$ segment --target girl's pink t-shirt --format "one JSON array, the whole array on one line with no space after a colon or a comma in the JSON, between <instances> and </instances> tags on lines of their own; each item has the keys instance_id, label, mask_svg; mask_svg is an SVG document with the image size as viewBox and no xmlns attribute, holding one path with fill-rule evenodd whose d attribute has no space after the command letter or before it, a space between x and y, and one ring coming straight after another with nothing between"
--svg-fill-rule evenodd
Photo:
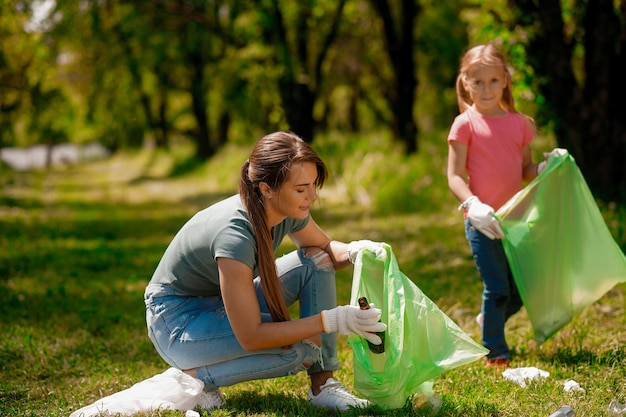
<instances>
[{"instance_id":1,"label":"girl's pink t-shirt","mask_svg":"<svg viewBox=\"0 0 626 417\"><path fill-rule=\"evenodd\" d=\"M470 189L482 202L491 206L496 211L514 195L523 188L523 148L534 139L534 132L527 117L519 113L507 112L505 116L495 117L484 116L470 108L456 117L453 123L448 136L448 142L457 141L468 147L466 167L468 175L468 184Z\"/></svg>"}]
</instances>

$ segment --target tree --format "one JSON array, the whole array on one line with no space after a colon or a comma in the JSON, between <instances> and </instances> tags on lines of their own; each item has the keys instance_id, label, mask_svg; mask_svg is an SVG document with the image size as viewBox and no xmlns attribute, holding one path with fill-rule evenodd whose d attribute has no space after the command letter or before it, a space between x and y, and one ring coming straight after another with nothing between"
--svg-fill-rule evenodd
<instances>
[{"instance_id":1,"label":"tree","mask_svg":"<svg viewBox=\"0 0 626 417\"><path fill-rule=\"evenodd\" d=\"M153 89L146 80L151 72L147 64L150 50L143 50L139 41L149 28L145 18L132 8L115 1L105 3L97 2L82 2L78 0L66 0L56 3L55 13L61 17L54 22L49 35L57 46L57 52L53 57L58 77L63 80L64 91L68 92L80 113L82 128L72 134L72 141L96 140L113 150L123 147L141 145L145 135L153 134L151 129L157 124L148 109L153 106Z\"/></svg>"},{"instance_id":2,"label":"tree","mask_svg":"<svg viewBox=\"0 0 626 417\"><path fill-rule=\"evenodd\" d=\"M608 201L626 202L626 166L623 160L626 153L626 119L623 114L622 100L626 92L626 3L609 0L597 0L566 2L555 0L514 0L509 3L517 7L518 13L506 25L511 29L518 24L526 29L529 39L526 45L527 61L536 73L536 88L545 100L544 112L553 123L558 145L569 150L575 158L589 185L595 195Z\"/></svg>"},{"instance_id":3,"label":"tree","mask_svg":"<svg viewBox=\"0 0 626 417\"><path fill-rule=\"evenodd\" d=\"M41 17L41 21L36 21L33 17L33 6L30 1L18 2L9 1L6 5L0 2L0 62L0 147L8 145L31 145L37 143L46 143L51 145L66 138L72 130L72 112L64 93L55 80L54 66L50 64L50 57L56 55L56 45L47 32L49 25L45 16Z\"/></svg>"},{"instance_id":4,"label":"tree","mask_svg":"<svg viewBox=\"0 0 626 417\"><path fill-rule=\"evenodd\" d=\"M412 153L418 151L417 140L418 130L413 114L416 90L418 83L416 69L417 65L415 57L415 29L421 8L417 0L400 0L399 9L393 10L390 2L386 0L370 0L371 5L382 21L387 54L393 71L393 80L384 93L392 115L391 125L393 136L404 144L407 153Z\"/></svg>"},{"instance_id":5,"label":"tree","mask_svg":"<svg viewBox=\"0 0 626 417\"><path fill-rule=\"evenodd\" d=\"M34 59L32 51L35 43L32 37L24 36L23 26L27 20L27 14L19 11L12 7L4 7L0 16L0 147L14 144L15 136L13 119L18 115L20 110L24 105L28 91L27 69L33 64Z\"/></svg>"},{"instance_id":6,"label":"tree","mask_svg":"<svg viewBox=\"0 0 626 417\"><path fill-rule=\"evenodd\" d=\"M331 0L318 2L310 1L293 2L280 4L279 0L266 0L257 5L264 43L273 46L272 64L279 67L278 87L288 128L308 141L313 141L316 123L314 112L314 105L321 91L325 75L324 64L332 44L338 36L341 17L346 0Z\"/></svg>"}]
</instances>

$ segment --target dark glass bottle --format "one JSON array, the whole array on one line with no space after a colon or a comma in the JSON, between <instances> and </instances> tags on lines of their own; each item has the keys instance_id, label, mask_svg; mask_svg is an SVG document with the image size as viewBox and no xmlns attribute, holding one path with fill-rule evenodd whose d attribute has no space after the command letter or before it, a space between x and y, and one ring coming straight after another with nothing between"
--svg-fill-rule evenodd
<instances>
[{"instance_id":1,"label":"dark glass bottle","mask_svg":"<svg viewBox=\"0 0 626 417\"><path fill-rule=\"evenodd\" d=\"M384 344L385 338L385 332L375 332L381 338L382 342L378 345L374 344L368 340L367 341L369 348L371 352L377 354L381 354L385 352ZM369 303L366 297L363 296L358 299L358 302L360 309L365 310L370 309Z\"/></svg>"}]
</instances>

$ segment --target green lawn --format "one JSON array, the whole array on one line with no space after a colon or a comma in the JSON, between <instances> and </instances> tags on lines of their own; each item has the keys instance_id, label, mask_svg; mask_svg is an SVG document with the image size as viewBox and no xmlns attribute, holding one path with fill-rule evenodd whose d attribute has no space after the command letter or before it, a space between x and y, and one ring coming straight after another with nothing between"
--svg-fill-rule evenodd
<instances>
[{"instance_id":1,"label":"green lawn","mask_svg":"<svg viewBox=\"0 0 626 417\"><path fill-rule=\"evenodd\" d=\"M167 369L148 340L144 321L143 290L170 239L189 216L199 209L237 190L238 168L251 147L229 146L209 163L198 163L182 152L171 155L144 152L119 154L108 160L44 172L14 173L5 169L0 172L0 416L67 416L73 411ZM330 137L317 145L330 166L331 180L321 193L321 200L312 215L337 240L370 239L390 243L405 274L471 337L480 340L474 319L480 308L481 284L462 231L462 219L445 184L445 147L424 145L419 157L406 158L380 144L371 145L356 141L340 145ZM610 400L626 398L626 335L624 286L620 284L545 343L537 346L524 310L507 325L507 337L513 349L513 367L533 366L551 373L546 380L523 387L507 381L480 361L448 371L434 381L434 389L443 401L437 414L425 406L386 411L375 408L345 415L440 416L547 416L565 403L573 407L577 416L606 416ZM225 388L226 407L207 416L315 416L327 414L309 406L306 400L307 377L300 375L268 381L247 383ZM622 248L626 247L623 210L602 208L611 230ZM340 358L345 367L336 375L349 388L353 385L352 354L344 336L339 338ZM345 304L350 298L351 269L338 273L338 299ZM566 380L576 380L586 391L569 393L562 388ZM159 412L152 415L183 416L178 412Z\"/></svg>"}]
</instances>

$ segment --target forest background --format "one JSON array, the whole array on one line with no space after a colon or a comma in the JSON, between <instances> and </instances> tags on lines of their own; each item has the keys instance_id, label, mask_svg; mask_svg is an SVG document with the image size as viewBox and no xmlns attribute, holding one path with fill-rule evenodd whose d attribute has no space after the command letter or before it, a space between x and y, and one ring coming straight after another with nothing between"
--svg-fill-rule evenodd
<instances>
[{"instance_id":1,"label":"forest background","mask_svg":"<svg viewBox=\"0 0 626 417\"><path fill-rule=\"evenodd\" d=\"M312 143L317 135L329 132L389 132L408 154L420 152L420 137L447 129L457 111L454 87L460 57L468 45L494 41L510 59L518 108L536 118L541 134L553 137L556 144L571 151L596 197L622 204L626 198L626 170L622 161L626 151L626 120L620 110L626 87L626 11L624 0L496 0L488 2L465 0L319 0L315 1L271 0L176 1L0 0L0 147L98 141L113 151L148 144L170 149L183 139L195 143L195 157L205 161L227 143L249 143L265 132L288 128Z\"/></svg>"},{"instance_id":2,"label":"forest background","mask_svg":"<svg viewBox=\"0 0 626 417\"><path fill-rule=\"evenodd\" d=\"M537 119L540 135L531 147L537 160L554 146L568 148L587 179L609 228L622 250L626 247L624 118L620 110L626 82L626 2L618 0L556 0L432 1L428 0L212 1L0 0L0 147L102 142L113 154L106 160L21 173L0 165L0 416L61 416L166 369L146 336L142 296L145 285L173 234L197 210L235 191L238 171L254 140L270 131L289 128L310 141L328 164L331 177L312 215L335 238L346 241L365 238L390 242L404 272L475 340L480 340L475 320L482 286L462 232L462 221L445 181L446 133L457 110L454 85L460 57L468 46L493 40L510 59L518 108ZM508 382L478 362L446 372L434 385L443 402L438 410L411 405L392 412L370 409L367 415L466 417L544 417L567 403L581 416L605 416L611 400L626 402L626 323L624 285L617 286L551 339L537 346L525 312L515 316L507 326L515 366L536 366L551 373L549 379L523 388ZM226 387L226 408L206 415L276 416L325 416L307 403L305 375ZM340 336L341 380L351 389L353 382L350 348ZM338 272L338 302L349 302L350 270ZM585 392L564 392L564 381L579 381ZM153 415L177 416L181 413L161 411ZM287 241L281 250L293 249Z\"/></svg>"}]
</instances>

